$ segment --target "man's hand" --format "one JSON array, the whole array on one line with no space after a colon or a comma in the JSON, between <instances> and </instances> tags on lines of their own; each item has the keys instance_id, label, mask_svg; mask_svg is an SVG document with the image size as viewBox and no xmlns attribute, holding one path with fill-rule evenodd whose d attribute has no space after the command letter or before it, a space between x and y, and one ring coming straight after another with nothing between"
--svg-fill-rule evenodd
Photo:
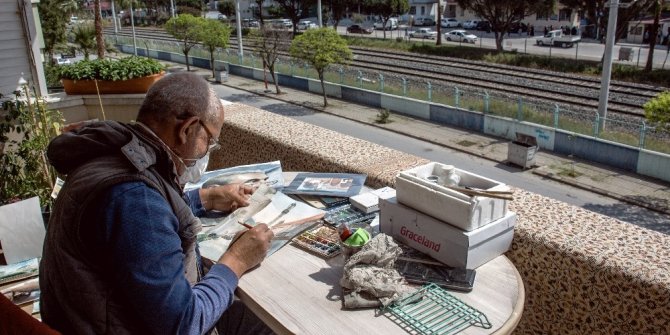
<instances>
[{"instance_id":1,"label":"man's hand","mask_svg":"<svg viewBox=\"0 0 670 335\"><path fill-rule=\"evenodd\" d=\"M202 204L207 211L212 210L217 210L227 212L231 212L237 209L237 208L247 206L249 197L254 191L253 187L243 184L238 183L236 184L230 184L202 189L200 189L200 196Z\"/></svg>"},{"instance_id":2,"label":"man's hand","mask_svg":"<svg viewBox=\"0 0 670 335\"><path fill-rule=\"evenodd\" d=\"M239 278L248 270L259 264L265 257L270 247L274 234L266 224L258 224L251 229L241 232L241 235L237 236L227 250L218 261L219 264L227 265Z\"/></svg>"}]
</instances>

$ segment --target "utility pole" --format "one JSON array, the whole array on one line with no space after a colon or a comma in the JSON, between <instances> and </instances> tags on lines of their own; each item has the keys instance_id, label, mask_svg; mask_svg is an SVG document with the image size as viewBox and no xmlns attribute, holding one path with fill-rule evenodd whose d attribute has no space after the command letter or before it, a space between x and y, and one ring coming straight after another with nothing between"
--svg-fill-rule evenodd
<instances>
[{"instance_id":1,"label":"utility pole","mask_svg":"<svg viewBox=\"0 0 670 335\"><path fill-rule=\"evenodd\" d=\"M131 23L132 31L133 45L134 55L137 56L137 48L136 37L134 21L134 13L132 4L132 0L130 2L130 11Z\"/></svg>"},{"instance_id":2,"label":"utility pole","mask_svg":"<svg viewBox=\"0 0 670 335\"><path fill-rule=\"evenodd\" d=\"M237 28L238 50L238 55L241 57L239 58L243 57L243 53L242 34L241 17L240 4L240 0L236 0L236 20Z\"/></svg>"},{"instance_id":3,"label":"utility pole","mask_svg":"<svg viewBox=\"0 0 670 335\"><path fill-rule=\"evenodd\" d=\"M321 29L323 27L322 14L322 4L321 0L318 0L317 2L318 20L318 24ZM337 27L334 28L337 29Z\"/></svg>"},{"instance_id":4,"label":"utility pole","mask_svg":"<svg viewBox=\"0 0 670 335\"><path fill-rule=\"evenodd\" d=\"M610 9L606 34L606 44L604 53L603 68L601 82L601 87L599 99L598 114L602 120L600 129L604 131L606 126L609 93L613 56L613 48L615 43L616 33L616 23L618 14L619 0L610 0L609 5ZM637 0L633 0L632 2L620 5L625 9Z\"/></svg>"},{"instance_id":5,"label":"utility pole","mask_svg":"<svg viewBox=\"0 0 670 335\"><path fill-rule=\"evenodd\" d=\"M170 0L171 12L171 17L173 18L175 17L175 13L174 0Z\"/></svg>"}]
</instances>

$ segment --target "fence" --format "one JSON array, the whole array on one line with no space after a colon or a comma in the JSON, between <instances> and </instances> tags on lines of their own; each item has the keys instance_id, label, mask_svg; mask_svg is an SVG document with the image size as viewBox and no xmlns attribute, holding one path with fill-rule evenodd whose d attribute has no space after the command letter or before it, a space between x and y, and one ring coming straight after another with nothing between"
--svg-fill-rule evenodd
<instances>
[{"instance_id":1,"label":"fence","mask_svg":"<svg viewBox=\"0 0 670 335\"><path fill-rule=\"evenodd\" d=\"M568 107L529 99L522 97L477 90L463 86L433 83L395 76L386 76L380 73L357 70L339 66L331 66L324 75L325 81L338 84L457 107L492 115L508 117L516 120L534 123L570 132L607 140L649 150L666 153L670 153L670 132L650 127L642 120L614 116L606 119L601 118L595 110L575 110ZM293 59L282 58L276 61L275 69L277 73L314 79L319 79L316 71L307 64ZM232 64L262 69L262 59L247 50L243 57L228 49L216 53L214 59ZM178 43L138 39L138 48L143 47L152 50L182 54ZM189 57L209 59L209 52L203 48L196 46L191 49ZM132 40L119 37L119 44L132 44ZM145 50L138 50L140 54L145 54Z\"/></svg>"}]
</instances>

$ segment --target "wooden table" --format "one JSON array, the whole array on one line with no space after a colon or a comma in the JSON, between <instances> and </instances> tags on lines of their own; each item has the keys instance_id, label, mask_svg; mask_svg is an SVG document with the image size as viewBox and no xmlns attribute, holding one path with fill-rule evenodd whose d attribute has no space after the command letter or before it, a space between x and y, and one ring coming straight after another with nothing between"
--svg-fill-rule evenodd
<instances>
[{"instance_id":1,"label":"wooden table","mask_svg":"<svg viewBox=\"0 0 670 335\"><path fill-rule=\"evenodd\" d=\"M329 259L324 259L289 244L264 260L261 266L243 276L240 281L237 295L248 306L267 324L278 334L406 334L407 332L383 315L375 317L375 309L349 310L342 310L340 279L342 276L344 260L342 255ZM469 293L459 293L452 291L453 295L484 313L493 326L490 330L471 326L460 334L510 334L519 322L523 310L524 296L524 288L519 273L511 262L504 256L500 256L478 268L473 291Z\"/></svg>"}]
</instances>

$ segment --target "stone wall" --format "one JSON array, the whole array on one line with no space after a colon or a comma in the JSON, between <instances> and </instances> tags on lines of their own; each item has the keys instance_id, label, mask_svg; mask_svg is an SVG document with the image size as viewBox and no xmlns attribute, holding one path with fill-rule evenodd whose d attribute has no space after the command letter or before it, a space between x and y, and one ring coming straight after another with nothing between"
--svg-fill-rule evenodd
<instances>
[{"instance_id":1,"label":"stone wall","mask_svg":"<svg viewBox=\"0 0 670 335\"><path fill-rule=\"evenodd\" d=\"M619 333L666 334L670 327L670 237L517 188L514 201L510 205L510 210L517 212L518 218L512 248L506 254L516 266L525 283L526 297L523 316L515 334L615 334ZM222 149L213 153L210 162L210 169L220 168L243 164L280 160L285 171L347 172L368 174L369 186L376 187L385 185L394 186L395 173L428 162L421 158L248 106L233 104L226 106L226 122L221 136Z\"/></svg>"}]
</instances>

